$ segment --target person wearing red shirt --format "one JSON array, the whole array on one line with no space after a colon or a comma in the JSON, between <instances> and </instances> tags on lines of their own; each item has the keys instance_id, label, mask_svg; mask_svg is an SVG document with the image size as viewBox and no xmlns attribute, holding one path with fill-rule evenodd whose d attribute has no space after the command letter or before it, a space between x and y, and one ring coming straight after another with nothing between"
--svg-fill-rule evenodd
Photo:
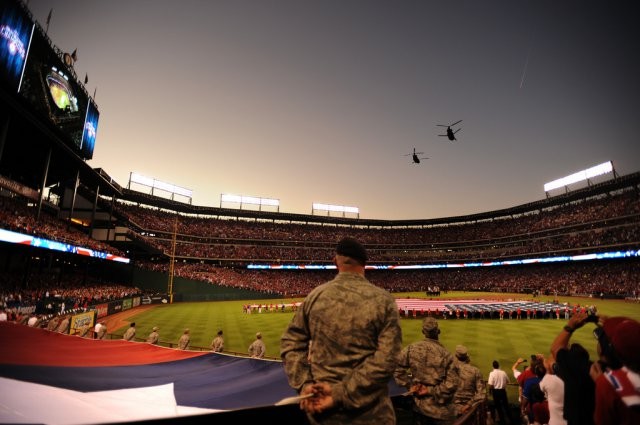
<instances>
[{"instance_id":1,"label":"person wearing red shirt","mask_svg":"<svg viewBox=\"0 0 640 425\"><path fill-rule=\"evenodd\" d=\"M640 322L626 317L601 318L602 325L595 329L594 334L598 340L597 348L600 361L594 363L591 369L591 375L595 382L595 403L594 421L596 425L627 425L640 424Z\"/></svg>"}]
</instances>

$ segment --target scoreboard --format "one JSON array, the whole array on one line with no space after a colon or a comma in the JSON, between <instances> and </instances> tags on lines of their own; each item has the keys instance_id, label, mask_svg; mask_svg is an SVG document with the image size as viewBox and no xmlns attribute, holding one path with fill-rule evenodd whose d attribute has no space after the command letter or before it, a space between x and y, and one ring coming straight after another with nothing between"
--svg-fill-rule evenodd
<instances>
[{"instance_id":1,"label":"scoreboard","mask_svg":"<svg viewBox=\"0 0 640 425\"><path fill-rule=\"evenodd\" d=\"M24 98L39 116L53 124L60 130L63 141L85 160L92 159L98 127L99 113L96 105L77 78L73 69L73 61L69 54L64 54L55 48L41 26L36 23L22 2L17 0L3 0L0 4L0 81L4 88Z\"/></svg>"}]
</instances>

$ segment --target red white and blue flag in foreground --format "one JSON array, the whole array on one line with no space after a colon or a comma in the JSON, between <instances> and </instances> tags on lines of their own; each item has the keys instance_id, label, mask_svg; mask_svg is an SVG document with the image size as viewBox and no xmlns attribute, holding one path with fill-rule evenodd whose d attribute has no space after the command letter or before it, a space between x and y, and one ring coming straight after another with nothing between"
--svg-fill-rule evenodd
<instances>
[{"instance_id":1,"label":"red white and blue flag in foreground","mask_svg":"<svg viewBox=\"0 0 640 425\"><path fill-rule=\"evenodd\" d=\"M284 398L297 395L289 386L281 362L231 356L217 353L185 351L121 340L95 340L66 335L0 321L0 339L4 345L0 353L0 423L81 424L127 422L192 415L272 405Z\"/></svg>"}]
</instances>

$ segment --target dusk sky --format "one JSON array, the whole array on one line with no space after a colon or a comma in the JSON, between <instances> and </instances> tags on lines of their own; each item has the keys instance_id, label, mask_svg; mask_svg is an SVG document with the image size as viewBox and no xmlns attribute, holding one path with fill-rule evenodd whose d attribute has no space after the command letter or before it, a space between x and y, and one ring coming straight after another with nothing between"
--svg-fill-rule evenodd
<instances>
[{"instance_id":1,"label":"dusk sky","mask_svg":"<svg viewBox=\"0 0 640 425\"><path fill-rule=\"evenodd\" d=\"M81 83L88 74L87 92L95 97L101 115L91 167L105 169L120 185L127 186L130 171L193 190L194 205L219 206L221 193L279 199L281 212L310 214L312 202L359 207L361 219L426 219L470 214L511 207L545 198L543 184L610 159L620 176L640 171L640 5L637 1L545 0L464 1L254 0L169 1L31 0L26 4L44 28L49 11L53 9L48 35L56 46L69 53L77 49L76 73ZM460 121L457 141L449 142L438 125ZM414 165L408 155L414 148L428 158Z\"/></svg>"}]
</instances>

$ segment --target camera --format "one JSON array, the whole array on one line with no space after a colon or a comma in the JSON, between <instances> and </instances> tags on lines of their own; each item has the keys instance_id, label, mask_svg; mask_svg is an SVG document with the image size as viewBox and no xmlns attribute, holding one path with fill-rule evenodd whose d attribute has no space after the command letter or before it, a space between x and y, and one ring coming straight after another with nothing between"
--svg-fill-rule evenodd
<instances>
[{"instance_id":1,"label":"camera","mask_svg":"<svg viewBox=\"0 0 640 425\"><path fill-rule=\"evenodd\" d=\"M599 317L595 314L589 314L585 320L585 323L589 323L590 322L594 323L598 323L599 319Z\"/></svg>"}]
</instances>

